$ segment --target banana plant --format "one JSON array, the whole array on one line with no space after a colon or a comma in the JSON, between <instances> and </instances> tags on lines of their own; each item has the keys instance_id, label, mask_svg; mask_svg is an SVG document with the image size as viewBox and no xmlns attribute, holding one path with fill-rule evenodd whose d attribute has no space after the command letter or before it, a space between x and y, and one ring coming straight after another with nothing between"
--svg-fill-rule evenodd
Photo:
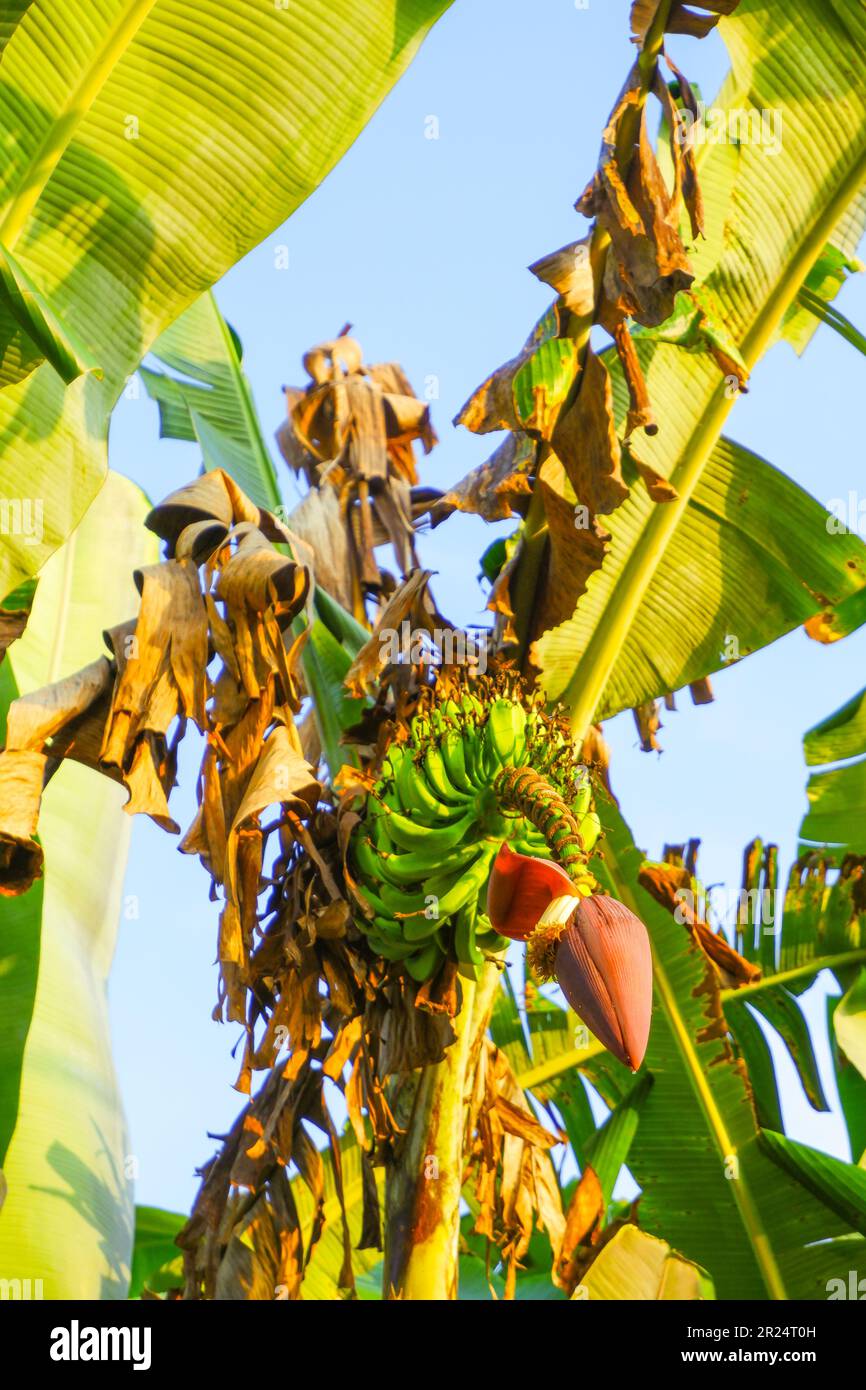
<instances>
[{"instance_id":1,"label":"banana plant","mask_svg":"<svg viewBox=\"0 0 866 1390\"><path fill-rule=\"evenodd\" d=\"M0 1272L4 1278L40 1281L44 1298L125 1298L132 1246L134 1165L111 1055L106 987L122 911L123 878L130 821L122 815L123 789L69 761L52 778L45 791L40 827L45 872L22 897L0 897L0 1164L8 1191L0 1213ZM110 472L82 524L42 571L25 632L7 652L2 668L4 696L24 695L77 670L100 656L101 631L127 619L137 603L131 568L157 559L156 539L142 526L150 505L138 487Z\"/></svg>"},{"instance_id":2,"label":"banana plant","mask_svg":"<svg viewBox=\"0 0 866 1390\"><path fill-rule=\"evenodd\" d=\"M99 0L88 7L86 22L62 0L33 0L3 13L0 120L7 135L0 167L0 438L0 491L7 497L37 499L45 515L36 535L10 535L0 560L0 596L35 573L81 519L106 474L108 416L126 381L160 332L198 295L285 220L317 186L353 141L409 62L449 0L314 0L310 4L250 6L245 0L210 0L206 7L153 0Z\"/></svg>"}]
</instances>

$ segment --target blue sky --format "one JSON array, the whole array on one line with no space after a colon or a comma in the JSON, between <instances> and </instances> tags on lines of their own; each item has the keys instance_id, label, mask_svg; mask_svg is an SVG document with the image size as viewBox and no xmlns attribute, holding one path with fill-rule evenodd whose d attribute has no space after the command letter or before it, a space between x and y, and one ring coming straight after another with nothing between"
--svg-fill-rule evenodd
<instances>
[{"instance_id":1,"label":"blue sky","mask_svg":"<svg viewBox=\"0 0 866 1390\"><path fill-rule=\"evenodd\" d=\"M428 377L438 378L440 398L431 404L441 444L424 466L424 480L440 487L454 481L489 454L492 443L449 424L476 384L519 348L550 296L525 267L585 229L572 205L595 167L601 130L633 56L628 36L628 0L543 0L455 0L409 71L342 162L296 215L230 272L215 290L220 306L244 342L246 367L266 431L275 430L283 417L281 385L302 381L301 353L351 322L369 360L398 360L419 392ZM712 679L717 702L699 709L681 697L679 712L665 716L661 756L640 753L630 712L609 723L614 785L638 843L653 855L666 843L700 836L702 880L738 886L742 848L755 834L779 842L785 868L794 856L806 778L801 742L804 731L866 684L866 632L821 648L799 631ZM134 828L125 893L138 897L139 917L122 923L110 994L116 1058L138 1169L138 1201L184 1210L195 1192L194 1168L214 1151L205 1131L225 1132L241 1104L232 1087L237 1032L209 1019L216 995L216 915L199 862L179 855L171 838L141 819ZM776 348L753 375L751 393L738 401L727 432L784 470L825 503L860 485L853 404L866 379L865 360L825 328L799 361L787 347ZM158 499L196 473L195 446L159 441L156 409L143 394L121 402L111 427L110 463ZM441 610L458 624L483 620L484 595L476 582L479 553L506 527L490 528L474 518L456 518L420 541L423 563L438 572L434 589ZM795 1136L847 1157L847 1142L838 1115L816 1115L805 1100L788 1057L776 1045L786 1121ZM709 98L728 66L720 40L671 40L670 53ZM193 815L197 748L186 748L175 814L185 826ZM826 1084L833 1095L824 1044L822 983L805 996ZM855 322L866 325L866 280L855 277L837 303ZM282 462L278 466L288 504L300 494Z\"/></svg>"}]
</instances>

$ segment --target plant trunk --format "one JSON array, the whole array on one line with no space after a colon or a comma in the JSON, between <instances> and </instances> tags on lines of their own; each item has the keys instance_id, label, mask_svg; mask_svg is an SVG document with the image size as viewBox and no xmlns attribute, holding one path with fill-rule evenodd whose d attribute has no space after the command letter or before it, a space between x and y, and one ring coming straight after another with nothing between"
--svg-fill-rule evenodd
<instances>
[{"instance_id":1,"label":"plant trunk","mask_svg":"<svg viewBox=\"0 0 866 1390\"><path fill-rule=\"evenodd\" d=\"M386 1172L383 1298L445 1302L457 1298L460 1204L463 1181L467 1114L477 1060L493 1007L500 973L496 964L487 963L477 984L462 980L462 1005L454 1020L455 1039L441 1063L423 1068L405 1080L395 1104L395 1115L404 1133Z\"/></svg>"}]
</instances>

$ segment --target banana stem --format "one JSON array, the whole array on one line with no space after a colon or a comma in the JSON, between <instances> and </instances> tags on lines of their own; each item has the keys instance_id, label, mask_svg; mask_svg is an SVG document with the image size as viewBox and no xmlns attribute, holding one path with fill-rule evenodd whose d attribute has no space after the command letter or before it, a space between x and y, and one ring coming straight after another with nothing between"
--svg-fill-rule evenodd
<instances>
[{"instance_id":1,"label":"banana stem","mask_svg":"<svg viewBox=\"0 0 866 1390\"><path fill-rule=\"evenodd\" d=\"M501 810L522 815L543 835L554 857L572 878L576 878L585 868L587 857L577 818L559 792L544 776L528 766L504 768L497 777L494 786Z\"/></svg>"},{"instance_id":2,"label":"banana stem","mask_svg":"<svg viewBox=\"0 0 866 1390\"><path fill-rule=\"evenodd\" d=\"M482 1041L490 1019L499 978L498 966L488 961L478 983L462 981L462 1005L454 1020L455 1037L442 1062L418 1070L403 1087L395 1106L396 1120L406 1131L386 1171L383 1298L419 1301L451 1301L457 1298L460 1210L468 1104Z\"/></svg>"}]
</instances>

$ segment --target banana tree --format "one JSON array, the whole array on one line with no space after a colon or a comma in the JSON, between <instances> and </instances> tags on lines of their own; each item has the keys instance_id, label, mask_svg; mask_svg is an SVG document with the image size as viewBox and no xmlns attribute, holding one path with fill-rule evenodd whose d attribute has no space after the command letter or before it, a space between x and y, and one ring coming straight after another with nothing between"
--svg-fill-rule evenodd
<instances>
[{"instance_id":1,"label":"banana tree","mask_svg":"<svg viewBox=\"0 0 866 1390\"><path fill-rule=\"evenodd\" d=\"M473 395L461 418L474 430L511 432L493 460L433 503L434 521L460 509L521 519L496 579L490 672L431 656L430 574L413 569L390 595L372 570L369 490L357 490L366 528L363 575L380 602L372 634L323 593L317 615L332 639L356 637L328 733L314 665L297 675L317 636L299 630L315 570L286 525L235 339L207 299L156 344L167 373L148 372L164 432L199 442L206 472L152 510L147 523L166 543L133 629L146 655L143 669L117 660L85 710L101 731L94 767L127 785L131 807L171 821L172 717L207 733L196 818L181 846L199 856L222 903L218 1014L243 1030L239 1090L251 1096L210 1163L190 1218L174 1236L183 1258L159 1262L176 1221L140 1212L140 1288L190 1298L300 1298L308 1285L338 1297L366 1294L377 1275L383 1298L452 1298L481 1282L504 1297L537 1296L539 1278L560 1296L818 1298L847 1270L866 1223L862 1172L785 1137L763 1026L780 1032L815 1108L826 1104L797 993L826 966L848 992L835 1011L840 1056L857 1066L863 954L859 864L829 885L810 861L791 882L780 937L758 915L729 943L670 889L700 897L691 862L644 865L603 785L592 722L706 677L800 623L822 641L862 622L866 551L855 536L832 534L820 506L764 461L722 437L723 422L760 356L778 337L803 347L839 287L863 225L866 111L851 79L851 47L866 47L863 13L851 0L834 0L831 26L808 0L794 22L750 1L637 0L631 15L638 56L604 133L599 167L578 204L593 226L586 237L532 267L558 295L520 354ZM307 355L311 382L289 413L316 462L350 480L365 448L388 478L387 454L422 435L344 341ZM662 77L666 32L705 33L720 17L734 66L719 103L732 116L754 104L781 111L786 140L773 158L748 140L696 149L686 140L698 103L684 73ZM7 291L56 370L87 366L84 349L7 247ZM74 730L37 727L23 746L14 736L0 759L0 775L72 749ZM304 687L317 704L328 770L304 759L295 721ZM0 828L15 849L2 866L10 893L40 848L18 819ZM500 981L521 948L526 944L526 1020ZM773 881L775 858L755 845L746 857L749 889ZM642 1189L637 1212L614 1191L625 1164ZM567 1140L580 1175L570 1183L551 1157ZM425 640L393 653L388 640L407 621ZM341 1091L349 1123L341 1137L326 1100ZM647 112L658 101L664 137L654 149ZM536 991L556 981L575 1013ZM814 134L832 117L837 138L829 152ZM598 1125L584 1077L610 1109ZM594 326L608 330L614 346L596 353Z\"/></svg>"},{"instance_id":2,"label":"banana tree","mask_svg":"<svg viewBox=\"0 0 866 1390\"><path fill-rule=\"evenodd\" d=\"M680 73L676 98L659 83L659 61L665 28L678 26L679 5L637 5L632 17L643 51L606 136L599 176L580 204L597 219L589 239L533 267L560 295L517 359L487 382L462 414L472 429L511 428L514 443L438 502L433 519L460 508L498 519L530 503L494 596L504 649L513 648L550 698L564 697L580 737L592 720L703 679L720 663L719 651L742 657L802 622L815 637L854 625L865 574L863 547L855 537L831 537L824 509L768 464L720 435L724 419L762 352L781 336L802 348L843 276L825 274L827 264L849 266L862 224L864 116L856 101L846 107L841 156L812 161L804 187L799 150L832 94L818 75L839 37L779 25L760 6L723 6L734 71L719 101L727 111L757 103L780 108L791 142L777 161L748 145L707 147L683 161L672 139L668 157L680 197L673 211L658 190L639 117L651 95L659 98L671 131L690 109L690 88ZM600 1047L566 1047L564 1073L583 1063L613 1110L637 1119L629 1162L645 1189L641 1212L659 1212L648 1228L710 1272L723 1297L746 1287L752 1297L818 1296L843 1256L850 1230L832 1203L817 1200L803 1229L785 1213L800 1200L792 1144L764 1139L757 1119L775 1118L762 1033L743 1002L708 1019L715 968L699 944L646 902L625 830L613 821L595 877L638 918L651 921L658 1009L647 1064L654 1085L640 1106L627 1102L626 1078ZM399 1116L407 1137L393 1158L386 1190L385 1296L452 1296L456 1286L459 1136L472 1149L476 1112L456 1119L453 1106L481 1057L475 991L492 1004L489 958L497 953L475 940L477 891L490 867L458 813L480 764L454 746L436 807L436 774L420 745L406 767L423 755L428 805L395 754L383 767L398 796L388 815L369 812L369 848L361 838L348 863L374 916L364 927L372 947L424 980L451 954L450 937L424 918L420 900L435 899L458 916L453 948L470 982L447 1057L402 1089ZM785 971L772 971L755 1004L792 1046L813 1100L822 1105L810 1045ZM642 212L654 196L667 224L667 272L661 264L662 231L654 224L657 280L649 280L611 205L624 184ZM595 1131L585 1092L564 1089L556 1059L542 1059L524 1083L566 1097L560 1116L578 1154ZM442 821L440 852L465 856L438 879L409 863L419 841L396 819L409 810ZM692 1145L697 1157L694 1187L720 1219L703 1245L685 1220L680 1155ZM782 189L796 221L782 236L765 235ZM587 341L596 317L615 337L615 347L596 358ZM495 1201L480 1222L488 1235L505 1236L514 1274L515 1231L495 1230ZM454 744L452 728L414 729L409 738ZM442 1191L432 1196L421 1158L448 1175ZM847 94L842 54L832 80ZM742 1060L755 1068L756 1086L749 1091ZM384 838L397 830L407 842L389 849ZM538 838L519 847L544 858ZM859 959L856 945L841 954L850 967ZM371 805L393 793L377 783ZM459 840L447 851L444 839L456 825ZM795 978L810 979L821 966L812 964ZM787 1179L775 1162L784 1149ZM403 876L387 889L388 869ZM532 965L546 963L537 943ZM744 586L757 596L743 606Z\"/></svg>"}]
</instances>

